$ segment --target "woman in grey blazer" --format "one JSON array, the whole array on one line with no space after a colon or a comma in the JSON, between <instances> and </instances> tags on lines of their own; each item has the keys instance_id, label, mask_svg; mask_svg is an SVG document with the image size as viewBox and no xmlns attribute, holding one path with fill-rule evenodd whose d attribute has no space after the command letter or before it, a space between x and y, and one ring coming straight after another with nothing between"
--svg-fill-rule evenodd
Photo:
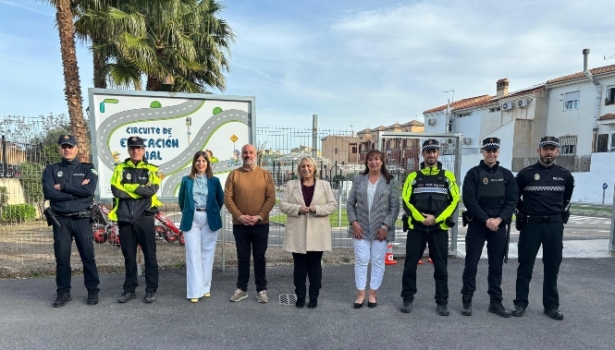
<instances>
[{"instance_id":1,"label":"woman in grey blazer","mask_svg":"<svg viewBox=\"0 0 615 350\"><path fill-rule=\"evenodd\" d=\"M347 209L348 219L350 223L349 236L353 238L353 243L355 255L355 280L357 291L357 297L353 308L361 308L364 304L367 279L367 265L371 262L372 270L368 300L368 307L373 308L377 306L376 293L383 279L385 267L385 258L388 242L395 240L395 224L400 208L400 191L398 183L388 171L384 163L384 156L382 152L373 149L367 154L364 172L355 176L347 203Z\"/></svg>"}]
</instances>

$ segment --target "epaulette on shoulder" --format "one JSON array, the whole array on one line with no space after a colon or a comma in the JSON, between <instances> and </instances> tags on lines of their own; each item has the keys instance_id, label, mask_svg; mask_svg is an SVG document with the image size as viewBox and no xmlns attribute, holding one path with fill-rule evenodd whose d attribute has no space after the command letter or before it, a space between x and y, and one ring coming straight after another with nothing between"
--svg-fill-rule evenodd
<instances>
[{"instance_id":1,"label":"epaulette on shoulder","mask_svg":"<svg viewBox=\"0 0 615 350\"><path fill-rule=\"evenodd\" d=\"M524 171L528 170L528 171L532 169L533 169L533 165L529 165L531 166L528 166L520 171Z\"/></svg>"},{"instance_id":2,"label":"epaulette on shoulder","mask_svg":"<svg viewBox=\"0 0 615 350\"><path fill-rule=\"evenodd\" d=\"M89 165L93 166L93 163L83 162L80 163L87 166Z\"/></svg>"},{"instance_id":3,"label":"epaulette on shoulder","mask_svg":"<svg viewBox=\"0 0 615 350\"><path fill-rule=\"evenodd\" d=\"M158 165L151 163L148 162L147 164L148 166L152 166L158 168Z\"/></svg>"},{"instance_id":4,"label":"epaulette on shoulder","mask_svg":"<svg viewBox=\"0 0 615 350\"><path fill-rule=\"evenodd\" d=\"M565 167L559 166L558 167L559 169L564 172L568 172L568 171Z\"/></svg>"}]
</instances>

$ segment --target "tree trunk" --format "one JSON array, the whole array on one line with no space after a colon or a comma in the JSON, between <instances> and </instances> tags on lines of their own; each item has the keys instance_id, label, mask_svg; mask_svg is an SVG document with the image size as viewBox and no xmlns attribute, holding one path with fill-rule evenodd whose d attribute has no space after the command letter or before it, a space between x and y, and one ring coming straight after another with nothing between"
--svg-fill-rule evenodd
<instances>
[{"instance_id":1,"label":"tree trunk","mask_svg":"<svg viewBox=\"0 0 615 350\"><path fill-rule=\"evenodd\" d=\"M160 91L162 85L160 79L157 78L157 77L150 75L148 75L147 79L146 90L149 91Z\"/></svg>"},{"instance_id":2,"label":"tree trunk","mask_svg":"<svg viewBox=\"0 0 615 350\"><path fill-rule=\"evenodd\" d=\"M105 57L101 54L94 51L93 54L93 71L94 87L99 88L106 89L107 87L106 75L102 71L106 63ZM92 46L96 46L96 45L100 44L101 40L96 36L92 36Z\"/></svg>"},{"instance_id":3,"label":"tree trunk","mask_svg":"<svg viewBox=\"0 0 615 350\"><path fill-rule=\"evenodd\" d=\"M73 14L71 8L71 0L57 0L56 9L56 17L59 34L61 50L61 55L65 81L65 93L72 130L77 140L79 149L79 160L85 162L89 162L90 149L86 124L83 116L83 112L80 80L77 62L74 34Z\"/></svg>"}]
</instances>

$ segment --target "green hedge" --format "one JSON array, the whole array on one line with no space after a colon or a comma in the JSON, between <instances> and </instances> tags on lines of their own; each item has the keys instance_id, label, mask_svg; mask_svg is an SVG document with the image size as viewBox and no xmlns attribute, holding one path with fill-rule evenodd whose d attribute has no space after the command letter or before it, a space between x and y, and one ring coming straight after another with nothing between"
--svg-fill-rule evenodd
<instances>
[{"instance_id":1,"label":"green hedge","mask_svg":"<svg viewBox=\"0 0 615 350\"><path fill-rule=\"evenodd\" d=\"M36 210L34 206L27 204L18 204L14 205L8 205L3 208L2 213L2 217L3 221L8 222L14 222L31 221L35 220L36 214Z\"/></svg>"}]
</instances>

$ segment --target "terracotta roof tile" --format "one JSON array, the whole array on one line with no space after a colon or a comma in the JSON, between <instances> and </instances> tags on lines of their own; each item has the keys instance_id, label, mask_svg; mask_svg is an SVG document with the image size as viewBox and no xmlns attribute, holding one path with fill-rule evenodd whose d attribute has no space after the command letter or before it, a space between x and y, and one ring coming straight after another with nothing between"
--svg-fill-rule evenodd
<instances>
[{"instance_id":1,"label":"terracotta roof tile","mask_svg":"<svg viewBox=\"0 0 615 350\"><path fill-rule=\"evenodd\" d=\"M558 83L585 77L584 72L578 72L576 73L560 77L546 81L550 84L553 83ZM615 72L615 65L606 66L595 68L589 70L592 75L596 75L611 72Z\"/></svg>"},{"instance_id":2,"label":"terracotta roof tile","mask_svg":"<svg viewBox=\"0 0 615 350\"><path fill-rule=\"evenodd\" d=\"M498 102L499 100L513 97L525 95L537 92L545 89L545 85L540 85L537 87L532 87L528 89L523 90L510 93L504 96L495 96L487 100L483 101L477 101L476 103L467 105L462 108L455 108L454 110L469 108L485 105Z\"/></svg>"},{"instance_id":3,"label":"terracotta roof tile","mask_svg":"<svg viewBox=\"0 0 615 350\"><path fill-rule=\"evenodd\" d=\"M615 119L615 114L611 113L607 113L609 114L606 114L600 117L598 120L610 120Z\"/></svg>"},{"instance_id":4,"label":"terracotta roof tile","mask_svg":"<svg viewBox=\"0 0 615 350\"><path fill-rule=\"evenodd\" d=\"M424 123L420 122L416 120L413 120L409 122L401 125L401 127L412 126L424 126Z\"/></svg>"},{"instance_id":5,"label":"terracotta roof tile","mask_svg":"<svg viewBox=\"0 0 615 350\"><path fill-rule=\"evenodd\" d=\"M453 102L451 105L451 110L466 108L466 106L490 99L493 97L489 95L482 95ZM447 109L447 104L433 108L429 109L422 113L431 113L441 111Z\"/></svg>"}]
</instances>

